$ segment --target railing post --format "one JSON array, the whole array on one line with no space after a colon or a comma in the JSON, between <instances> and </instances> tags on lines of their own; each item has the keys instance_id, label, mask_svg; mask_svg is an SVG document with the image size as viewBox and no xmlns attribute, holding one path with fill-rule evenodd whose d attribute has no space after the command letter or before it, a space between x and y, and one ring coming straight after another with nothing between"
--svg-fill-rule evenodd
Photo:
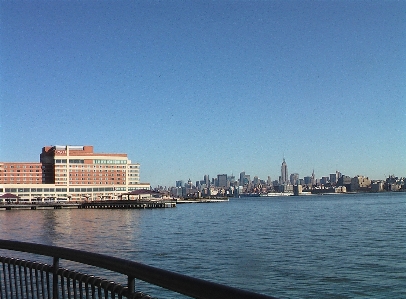
<instances>
[{"instance_id":1,"label":"railing post","mask_svg":"<svg viewBox=\"0 0 406 299\"><path fill-rule=\"evenodd\" d=\"M57 274L59 267L59 257L53 257L53 298L55 299L59 298L58 289L59 291L58 284L58 278Z\"/></svg>"},{"instance_id":2,"label":"railing post","mask_svg":"<svg viewBox=\"0 0 406 299\"><path fill-rule=\"evenodd\" d=\"M129 275L128 278L128 286L129 294L133 294L135 291L135 279L134 277Z\"/></svg>"}]
</instances>

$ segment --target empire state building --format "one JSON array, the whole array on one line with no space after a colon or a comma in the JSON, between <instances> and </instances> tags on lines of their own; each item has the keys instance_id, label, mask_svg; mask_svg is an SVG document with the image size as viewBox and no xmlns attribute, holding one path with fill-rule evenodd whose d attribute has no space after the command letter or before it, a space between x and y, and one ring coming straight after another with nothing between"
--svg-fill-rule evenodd
<instances>
[{"instance_id":1,"label":"empire state building","mask_svg":"<svg viewBox=\"0 0 406 299\"><path fill-rule=\"evenodd\" d=\"M283 161L281 167L281 184L283 185L288 184L288 170L287 165L284 158L283 157Z\"/></svg>"}]
</instances>

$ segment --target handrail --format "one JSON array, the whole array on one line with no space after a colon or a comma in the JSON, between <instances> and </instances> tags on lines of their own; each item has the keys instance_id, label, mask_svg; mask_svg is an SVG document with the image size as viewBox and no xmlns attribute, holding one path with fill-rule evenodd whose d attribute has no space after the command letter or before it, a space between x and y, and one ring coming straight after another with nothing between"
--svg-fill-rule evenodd
<instances>
[{"instance_id":1,"label":"handrail","mask_svg":"<svg viewBox=\"0 0 406 299\"><path fill-rule=\"evenodd\" d=\"M132 292L134 279L138 279L193 298L202 299L232 299L241 298L264 299L276 299L269 296L239 289L223 285L165 270L132 261L100 254L62 247L0 239L0 249L31 253L46 256L54 257L54 262L60 259L68 260L102 268L126 275L128 278L128 285Z\"/></svg>"}]
</instances>

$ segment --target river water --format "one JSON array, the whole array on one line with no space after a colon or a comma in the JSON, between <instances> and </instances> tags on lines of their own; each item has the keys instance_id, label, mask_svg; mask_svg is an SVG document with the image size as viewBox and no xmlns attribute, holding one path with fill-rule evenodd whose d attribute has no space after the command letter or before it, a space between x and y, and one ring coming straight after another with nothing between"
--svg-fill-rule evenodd
<instances>
[{"instance_id":1,"label":"river water","mask_svg":"<svg viewBox=\"0 0 406 299\"><path fill-rule=\"evenodd\" d=\"M32 242L73 248L125 258L168 270L280 298L406 298L406 193L385 193L380 194L328 195L290 197L248 198L232 199L228 202L199 204L178 204L177 208L145 210L95 210L81 209L0 211L0 238ZM143 291L160 298L183 298L182 296L145 285L141 282L136 284Z\"/></svg>"}]
</instances>

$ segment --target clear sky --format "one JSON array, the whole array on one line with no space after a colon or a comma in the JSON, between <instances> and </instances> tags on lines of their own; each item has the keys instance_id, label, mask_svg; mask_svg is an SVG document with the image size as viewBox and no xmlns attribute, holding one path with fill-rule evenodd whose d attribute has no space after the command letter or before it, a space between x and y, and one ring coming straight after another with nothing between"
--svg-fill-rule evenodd
<instances>
[{"instance_id":1,"label":"clear sky","mask_svg":"<svg viewBox=\"0 0 406 299\"><path fill-rule=\"evenodd\" d=\"M41 148L46 145L93 145L96 152L127 153L132 161L141 163L141 181L157 185L174 185L176 180L202 180L205 173L213 177L223 173L238 175L242 170L254 177L278 179L283 156L287 163L289 173L296 172L303 178L315 170L316 178L339 170L349 176L364 175L374 179L383 179L385 175L406 176L406 1L112 1L4 1L0 1L0 96L0 161L38 161Z\"/></svg>"}]
</instances>

